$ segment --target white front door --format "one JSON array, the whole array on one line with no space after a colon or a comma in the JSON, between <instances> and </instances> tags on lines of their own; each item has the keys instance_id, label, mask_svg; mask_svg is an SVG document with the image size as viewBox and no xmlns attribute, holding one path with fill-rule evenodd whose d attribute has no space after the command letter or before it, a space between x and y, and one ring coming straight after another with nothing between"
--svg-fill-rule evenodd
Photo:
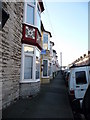
<instances>
[{"instance_id":1,"label":"white front door","mask_svg":"<svg viewBox=\"0 0 90 120\"><path fill-rule=\"evenodd\" d=\"M43 60L43 66L44 64L43 69L43 77L47 77L48 75L48 60Z\"/></svg>"}]
</instances>

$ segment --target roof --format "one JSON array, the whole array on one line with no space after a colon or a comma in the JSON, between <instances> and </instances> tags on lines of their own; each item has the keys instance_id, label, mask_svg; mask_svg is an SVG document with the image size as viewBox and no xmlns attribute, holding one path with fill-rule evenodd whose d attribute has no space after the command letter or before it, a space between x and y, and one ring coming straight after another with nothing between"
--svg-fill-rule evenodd
<instances>
[{"instance_id":1,"label":"roof","mask_svg":"<svg viewBox=\"0 0 90 120\"><path fill-rule=\"evenodd\" d=\"M54 47L54 42L50 41L51 45L52 43Z\"/></svg>"},{"instance_id":2,"label":"roof","mask_svg":"<svg viewBox=\"0 0 90 120\"><path fill-rule=\"evenodd\" d=\"M46 32L50 34L50 37L52 37L51 32L44 30L44 32Z\"/></svg>"},{"instance_id":3,"label":"roof","mask_svg":"<svg viewBox=\"0 0 90 120\"><path fill-rule=\"evenodd\" d=\"M44 31L45 29L44 30L44 26L41 20L41 30Z\"/></svg>"},{"instance_id":4,"label":"roof","mask_svg":"<svg viewBox=\"0 0 90 120\"><path fill-rule=\"evenodd\" d=\"M89 56L90 52L88 49L88 54Z\"/></svg>"},{"instance_id":5,"label":"roof","mask_svg":"<svg viewBox=\"0 0 90 120\"><path fill-rule=\"evenodd\" d=\"M53 52L57 54L55 49L54 51L53 49Z\"/></svg>"},{"instance_id":6,"label":"roof","mask_svg":"<svg viewBox=\"0 0 90 120\"><path fill-rule=\"evenodd\" d=\"M85 67L90 66L90 64L86 65L82 65L78 66L74 64L69 68L74 68L81 67Z\"/></svg>"},{"instance_id":7,"label":"roof","mask_svg":"<svg viewBox=\"0 0 90 120\"><path fill-rule=\"evenodd\" d=\"M52 37L51 32L45 30L44 26L41 20L41 30L45 32L50 34L50 37Z\"/></svg>"}]
</instances>

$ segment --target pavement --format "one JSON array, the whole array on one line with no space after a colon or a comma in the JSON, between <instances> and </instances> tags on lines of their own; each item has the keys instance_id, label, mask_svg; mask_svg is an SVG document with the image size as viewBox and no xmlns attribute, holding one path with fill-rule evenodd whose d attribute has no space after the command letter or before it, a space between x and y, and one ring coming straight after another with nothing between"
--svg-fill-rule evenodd
<instances>
[{"instance_id":1,"label":"pavement","mask_svg":"<svg viewBox=\"0 0 90 120\"><path fill-rule=\"evenodd\" d=\"M65 81L64 81L62 76L60 72L59 72L57 76L53 79L52 79L50 83L48 84L41 85L41 89L39 94L36 96L31 98L23 99L19 99L18 101L11 105L2 112L2 118L4 119L9 118L7 119L12 118L16 118L14 119L19 118L57 118L69 120L73 120L73 115L72 110L70 105L68 96L67 91L65 84Z\"/></svg>"}]
</instances>

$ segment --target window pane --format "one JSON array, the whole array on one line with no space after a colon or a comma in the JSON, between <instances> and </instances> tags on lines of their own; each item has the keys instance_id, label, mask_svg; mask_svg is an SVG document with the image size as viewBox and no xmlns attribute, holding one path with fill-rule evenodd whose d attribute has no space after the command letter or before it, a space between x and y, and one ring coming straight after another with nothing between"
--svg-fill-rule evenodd
<instances>
[{"instance_id":1,"label":"window pane","mask_svg":"<svg viewBox=\"0 0 90 120\"><path fill-rule=\"evenodd\" d=\"M43 43L47 43L48 45L48 36L49 35L45 34L43 36Z\"/></svg>"},{"instance_id":2,"label":"window pane","mask_svg":"<svg viewBox=\"0 0 90 120\"><path fill-rule=\"evenodd\" d=\"M47 60L43 60L43 66L44 64L43 71L43 76L47 76L48 63L48 61Z\"/></svg>"},{"instance_id":3,"label":"window pane","mask_svg":"<svg viewBox=\"0 0 90 120\"><path fill-rule=\"evenodd\" d=\"M36 79L39 79L40 77L40 53L37 49L36 51Z\"/></svg>"},{"instance_id":4,"label":"window pane","mask_svg":"<svg viewBox=\"0 0 90 120\"><path fill-rule=\"evenodd\" d=\"M79 71L81 72L76 72L75 77L76 75L76 84L86 84L87 83L86 78L86 76L85 71Z\"/></svg>"},{"instance_id":5,"label":"window pane","mask_svg":"<svg viewBox=\"0 0 90 120\"><path fill-rule=\"evenodd\" d=\"M25 54L26 53L30 53L34 54L34 48L29 46L25 46L24 49Z\"/></svg>"},{"instance_id":6,"label":"window pane","mask_svg":"<svg viewBox=\"0 0 90 120\"><path fill-rule=\"evenodd\" d=\"M43 49L46 49L44 50L48 49L48 36L49 35L45 34L43 36Z\"/></svg>"},{"instance_id":7,"label":"window pane","mask_svg":"<svg viewBox=\"0 0 90 120\"><path fill-rule=\"evenodd\" d=\"M24 79L32 79L32 75L33 65L33 57L29 56L25 56L24 63Z\"/></svg>"},{"instance_id":8,"label":"window pane","mask_svg":"<svg viewBox=\"0 0 90 120\"><path fill-rule=\"evenodd\" d=\"M27 14L26 18L27 16L26 22L30 24L34 25L34 7L33 7L29 5L27 5Z\"/></svg>"},{"instance_id":9,"label":"window pane","mask_svg":"<svg viewBox=\"0 0 90 120\"><path fill-rule=\"evenodd\" d=\"M37 49L36 51L36 55L39 59L40 57L40 53Z\"/></svg>"},{"instance_id":10,"label":"window pane","mask_svg":"<svg viewBox=\"0 0 90 120\"><path fill-rule=\"evenodd\" d=\"M43 44L43 49L46 50L48 49L48 44Z\"/></svg>"},{"instance_id":11,"label":"window pane","mask_svg":"<svg viewBox=\"0 0 90 120\"><path fill-rule=\"evenodd\" d=\"M25 37L33 39L35 39L35 28L34 28L27 26L26 25L25 36Z\"/></svg>"}]
</instances>

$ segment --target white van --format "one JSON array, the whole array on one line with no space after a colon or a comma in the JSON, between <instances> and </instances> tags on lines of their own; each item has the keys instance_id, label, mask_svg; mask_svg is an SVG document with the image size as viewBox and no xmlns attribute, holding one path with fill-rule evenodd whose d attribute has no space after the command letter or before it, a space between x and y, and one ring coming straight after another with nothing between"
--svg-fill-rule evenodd
<instances>
[{"instance_id":1,"label":"white van","mask_svg":"<svg viewBox=\"0 0 90 120\"><path fill-rule=\"evenodd\" d=\"M79 99L79 100L83 99L85 93L90 81L90 73L89 75L90 71L90 66L73 66L75 67L71 67L69 79L68 83L69 89L68 87L70 99L72 101L75 99Z\"/></svg>"}]
</instances>

